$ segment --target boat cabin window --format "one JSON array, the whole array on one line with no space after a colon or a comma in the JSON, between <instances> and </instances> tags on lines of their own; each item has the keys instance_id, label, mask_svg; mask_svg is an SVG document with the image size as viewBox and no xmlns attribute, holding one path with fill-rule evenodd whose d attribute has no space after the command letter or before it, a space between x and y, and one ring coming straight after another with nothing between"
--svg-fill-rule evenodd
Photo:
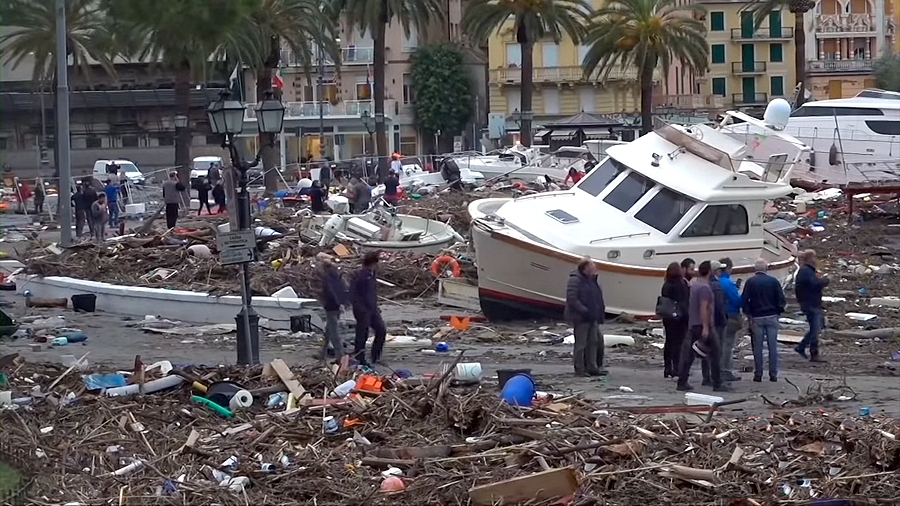
<instances>
[{"instance_id":1,"label":"boat cabin window","mask_svg":"<svg viewBox=\"0 0 900 506\"><path fill-rule=\"evenodd\" d=\"M691 208L695 205L695 201L687 197L677 193L667 188L662 188L646 205L635 214L635 218L644 223L665 234L669 233L672 229Z\"/></svg>"},{"instance_id":2,"label":"boat cabin window","mask_svg":"<svg viewBox=\"0 0 900 506\"><path fill-rule=\"evenodd\" d=\"M874 132L883 135L900 135L900 121L893 121L876 120L872 121L866 121L866 125Z\"/></svg>"},{"instance_id":3,"label":"boat cabin window","mask_svg":"<svg viewBox=\"0 0 900 506\"><path fill-rule=\"evenodd\" d=\"M646 178L638 173L632 172L616 187L606 195L603 201L621 211L626 212L646 193L655 186L655 182Z\"/></svg>"},{"instance_id":4,"label":"boat cabin window","mask_svg":"<svg viewBox=\"0 0 900 506\"><path fill-rule=\"evenodd\" d=\"M694 220L680 236L685 237L702 237L715 236L744 235L749 233L749 225L748 214L744 206L737 204L728 204L726 205L708 205Z\"/></svg>"},{"instance_id":5,"label":"boat cabin window","mask_svg":"<svg viewBox=\"0 0 900 506\"><path fill-rule=\"evenodd\" d=\"M610 157L607 157L604 162L596 166L588 172L587 176L582 179L577 187L595 197L599 195L618 175L627 170L626 166Z\"/></svg>"},{"instance_id":6,"label":"boat cabin window","mask_svg":"<svg viewBox=\"0 0 900 506\"><path fill-rule=\"evenodd\" d=\"M836 116L883 116L884 114L882 110L875 108L851 107L837 107L815 106L802 106L791 114L791 117L802 117L825 116L829 117Z\"/></svg>"}]
</instances>

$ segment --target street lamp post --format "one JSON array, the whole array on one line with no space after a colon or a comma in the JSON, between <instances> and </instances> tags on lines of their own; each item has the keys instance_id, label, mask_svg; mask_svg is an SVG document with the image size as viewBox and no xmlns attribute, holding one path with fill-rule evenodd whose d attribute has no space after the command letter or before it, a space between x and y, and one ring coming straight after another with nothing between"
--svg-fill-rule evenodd
<instances>
[{"instance_id":1,"label":"street lamp post","mask_svg":"<svg viewBox=\"0 0 900 506\"><path fill-rule=\"evenodd\" d=\"M369 144L372 148L375 159L375 163L376 175L379 161L377 148L373 140L373 135L375 131L375 120L367 109L361 112L360 117L368 134L368 140Z\"/></svg>"},{"instance_id":2,"label":"street lamp post","mask_svg":"<svg viewBox=\"0 0 900 506\"><path fill-rule=\"evenodd\" d=\"M210 104L207 110L211 131L216 134L225 134L222 147L229 150L233 167L239 171L237 206L240 231L250 230L251 219L249 194L247 190L248 180L248 170L258 165L260 161L259 152L253 161L249 162L242 157L234 139L243 129L245 106L239 100L230 100L230 93L226 91L221 94L219 100ZM242 283L241 288L242 308L236 317L238 363L243 365L259 363L258 315L252 307L249 264L255 256L255 247L250 259L238 262L242 264ZM255 111L259 132L273 134L281 131L285 110L283 103L274 98L270 90Z\"/></svg>"}]
</instances>

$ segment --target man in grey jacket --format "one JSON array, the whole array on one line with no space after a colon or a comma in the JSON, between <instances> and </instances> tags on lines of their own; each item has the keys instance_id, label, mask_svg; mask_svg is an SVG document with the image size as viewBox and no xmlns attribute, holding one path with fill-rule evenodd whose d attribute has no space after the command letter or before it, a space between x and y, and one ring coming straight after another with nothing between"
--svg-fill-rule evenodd
<instances>
[{"instance_id":1,"label":"man in grey jacket","mask_svg":"<svg viewBox=\"0 0 900 506\"><path fill-rule=\"evenodd\" d=\"M182 194L185 190L184 186L178 179L177 173L173 172L169 174L169 178L162 186L163 198L165 205L165 211L167 227L170 229L176 227L181 202L182 200Z\"/></svg>"},{"instance_id":2,"label":"man in grey jacket","mask_svg":"<svg viewBox=\"0 0 900 506\"><path fill-rule=\"evenodd\" d=\"M566 291L565 319L573 324L575 337L574 352L574 366L576 376L596 376L606 374L601 369L603 357L603 340L599 326L604 320L605 307L602 291L597 280L597 267L589 257L584 257L579 263L577 269L570 274Z\"/></svg>"}]
</instances>

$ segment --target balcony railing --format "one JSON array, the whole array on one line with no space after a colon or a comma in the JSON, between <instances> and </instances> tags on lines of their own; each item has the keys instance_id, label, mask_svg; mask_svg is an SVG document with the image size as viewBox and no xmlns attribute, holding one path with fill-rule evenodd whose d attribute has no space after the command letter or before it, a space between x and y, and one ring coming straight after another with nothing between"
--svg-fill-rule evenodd
<instances>
[{"instance_id":1,"label":"balcony railing","mask_svg":"<svg viewBox=\"0 0 900 506\"><path fill-rule=\"evenodd\" d=\"M342 116L361 116L364 111L368 111L370 115L374 115L374 102L370 100L349 100L334 104L327 102L321 102L323 116L327 117ZM320 103L314 102L290 102L286 103L285 119L301 119L318 118ZM398 106L396 100L385 100L385 115L390 117L398 114ZM255 110L258 104L246 104L245 115L245 121L255 121Z\"/></svg>"},{"instance_id":2,"label":"balcony railing","mask_svg":"<svg viewBox=\"0 0 900 506\"><path fill-rule=\"evenodd\" d=\"M768 97L766 93L735 93L737 94L732 94L733 104L737 106L760 105L766 105L768 101Z\"/></svg>"},{"instance_id":3,"label":"balcony railing","mask_svg":"<svg viewBox=\"0 0 900 506\"><path fill-rule=\"evenodd\" d=\"M374 47L347 46L341 48L341 65L365 65L372 64L374 60ZM281 51L281 64L289 66L298 66L303 65L303 59L288 48ZM317 66L317 54L314 52L309 58L309 62L312 67ZM334 61L326 54L322 62L326 65L334 65Z\"/></svg>"},{"instance_id":4,"label":"balcony railing","mask_svg":"<svg viewBox=\"0 0 900 506\"><path fill-rule=\"evenodd\" d=\"M656 95L653 97L654 107L660 109L671 108L673 109L686 110L719 109L724 108L724 97L716 95L712 96L690 95Z\"/></svg>"},{"instance_id":5,"label":"balcony railing","mask_svg":"<svg viewBox=\"0 0 900 506\"><path fill-rule=\"evenodd\" d=\"M747 36L746 32L740 28L731 29L731 39L736 41L743 40L753 40L757 41L772 40L791 40L794 36L794 31L793 27L784 27L779 30L773 30L770 28L761 28L754 31L751 35Z\"/></svg>"},{"instance_id":6,"label":"balcony railing","mask_svg":"<svg viewBox=\"0 0 900 506\"><path fill-rule=\"evenodd\" d=\"M820 72L824 73L835 72L868 72L874 69L875 60L870 59L851 59L847 60L815 60L807 62L807 70L810 72Z\"/></svg>"},{"instance_id":7,"label":"balcony railing","mask_svg":"<svg viewBox=\"0 0 900 506\"><path fill-rule=\"evenodd\" d=\"M732 62L732 74L737 75L755 75L764 74L766 71L766 62L762 61L742 61L740 62Z\"/></svg>"},{"instance_id":8,"label":"balcony railing","mask_svg":"<svg viewBox=\"0 0 900 506\"><path fill-rule=\"evenodd\" d=\"M814 17L814 31L820 35L846 36L851 34L872 33L876 32L879 21L877 17L871 14L860 13L856 14L821 14Z\"/></svg>"},{"instance_id":9,"label":"balcony railing","mask_svg":"<svg viewBox=\"0 0 900 506\"><path fill-rule=\"evenodd\" d=\"M581 66L567 66L563 67L535 67L533 80L535 83L548 82L558 83L565 82L592 82L599 81L603 76L603 70L597 69L586 78ZM521 68L512 68L490 69L490 83L504 83L517 84L521 83ZM606 78L611 81L622 80L635 80L639 77L636 68L623 69L617 66L610 70ZM657 70L654 74L654 80L660 79L662 73Z\"/></svg>"}]
</instances>

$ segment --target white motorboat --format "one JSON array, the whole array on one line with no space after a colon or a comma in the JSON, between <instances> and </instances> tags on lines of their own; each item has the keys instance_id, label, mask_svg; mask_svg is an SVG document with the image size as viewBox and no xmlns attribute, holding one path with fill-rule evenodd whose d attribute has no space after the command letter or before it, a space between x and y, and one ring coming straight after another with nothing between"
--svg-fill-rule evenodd
<instances>
[{"instance_id":1,"label":"white motorboat","mask_svg":"<svg viewBox=\"0 0 900 506\"><path fill-rule=\"evenodd\" d=\"M307 210L301 211L302 220L301 235L307 241L316 242L321 246L327 246L337 242L347 242L357 244L361 249L392 251L404 250L430 254L435 254L456 243L465 241L449 224L416 216L396 214L392 208L380 205L371 208L368 212L356 215L347 214L315 215Z\"/></svg>"},{"instance_id":2,"label":"white motorboat","mask_svg":"<svg viewBox=\"0 0 900 506\"><path fill-rule=\"evenodd\" d=\"M600 145L580 147L564 146L551 153L548 146L534 146L525 149L520 143L495 155L454 155L447 158L457 164L462 172L466 170L477 171L487 180L506 178L532 180L542 176L549 176L555 180L564 180L570 168L574 168L578 171L584 172L588 164L596 163L595 151L602 149Z\"/></svg>"},{"instance_id":3,"label":"white motorboat","mask_svg":"<svg viewBox=\"0 0 900 506\"><path fill-rule=\"evenodd\" d=\"M496 198L478 200L469 205L476 256L481 307L488 319L514 318L518 313L559 315L564 305L566 280L582 257L591 257L597 265L608 312L653 316L667 265L690 257L698 263L728 257L734 262L735 277L751 276L756 258L768 260L770 273L786 283L796 269L794 246L777 233L777 228L763 222L765 201L790 194L789 176L794 167L808 163L810 148L781 130L787 122L791 105L779 98L768 106L763 122L740 112L727 112L719 125L666 125L628 144L609 147L608 156L571 190L530 195L516 199Z\"/></svg>"}]
</instances>

